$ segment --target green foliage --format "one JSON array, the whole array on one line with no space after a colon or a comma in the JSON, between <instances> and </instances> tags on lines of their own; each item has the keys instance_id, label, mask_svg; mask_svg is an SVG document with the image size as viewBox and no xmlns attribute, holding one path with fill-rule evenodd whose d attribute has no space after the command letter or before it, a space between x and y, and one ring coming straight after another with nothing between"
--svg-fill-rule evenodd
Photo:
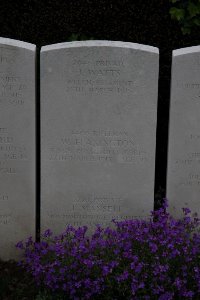
<instances>
[{"instance_id":1,"label":"green foliage","mask_svg":"<svg viewBox=\"0 0 200 300\"><path fill-rule=\"evenodd\" d=\"M198 27L200 27L200 0L170 0L170 1L173 5L170 10L170 12L171 18L178 21L181 27L182 33L185 34L190 34L192 30L193 30Z\"/></svg>"},{"instance_id":2,"label":"green foliage","mask_svg":"<svg viewBox=\"0 0 200 300\"><path fill-rule=\"evenodd\" d=\"M92 37L88 37L84 34L74 33L72 34L71 35L67 40L67 41L71 42L69 41L79 41L90 40L94 40L94 38Z\"/></svg>"},{"instance_id":3,"label":"green foliage","mask_svg":"<svg viewBox=\"0 0 200 300\"><path fill-rule=\"evenodd\" d=\"M16 262L12 261L4 262L0 260L0 300L32 300L36 298L34 297L35 291L35 287L34 282L32 276L30 276L25 271L23 272Z\"/></svg>"},{"instance_id":4,"label":"green foliage","mask_svg":"<svg viewBox=\"0 0 200 300\"><path fill-rule=\"evenodd\" d=\"M67 298L65 296L65 298L61 296L54 294L52 296L52 292L42 289L44 290L39 290L39 292L36 296L35 300L63 300Z\"/></svg>"}]
</instances>

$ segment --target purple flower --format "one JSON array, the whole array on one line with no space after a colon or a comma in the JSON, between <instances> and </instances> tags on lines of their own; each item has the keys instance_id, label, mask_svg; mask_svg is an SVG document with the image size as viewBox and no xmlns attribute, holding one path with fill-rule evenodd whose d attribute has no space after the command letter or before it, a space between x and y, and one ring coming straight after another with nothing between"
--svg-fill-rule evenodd
<instances>
[{"instance_id":1,"label":"purple flower","mask_svg":"<svg viewBox=\"0 0 200 300\"><path fill-rule=\"evenodd\" d=\"M126 269L124 272L117 277L117 281L119 282L124 281L129 278L129 273Z\"/></svg>"},{"instance_id":2,"label":"purple flower","mask_svg":"<svg viewBox=\"0 0 200 300\"><path fill-rule=\"evenodd\" d=\"M53 232L49 229L48 229L43 233L43 237L48 237L52 236Z\"/></svg>"},{"instance_id":3,"label":"purple flower","mask_svg":"<svg viewBox=\"0 0 200 300\"><path fill-rule=\"evenodd\" d=\"M101 269L103 269L102 272L103 276L107 276L110 272L110 267L106 266L102 266L104 267Z\"/></svg>"},{"instance_id":4,"label":"purple flower","mask_svg":"<svg viewBox=\"0 0 200 300\"><path fill-rule=\"evenodd\" d=\"M158 249L157 245L155 243L151 243L149 244L151 251L151 252L155 253Z\"/></svg>"},{"instance_id":5,"label":"purple flower","mask_svg":"<svg viewBox=\"0 0 200 300\"><path fill-rule=\"evenodd\" d=\"M165 293L160 296L159 296L158 300L173 300L174 298L174 294L171 292L167 292Z\"/></svg>"},{"instance_id":6,"label":"purple flower","mask_svg":"<svg viewBox=\"0 0 200 300\"><path fill-rule=\"evenodd\" d=\"M47 229L42 237L41 242L35 242L29 237L24 244L21 240L16 246L24 251L24 258L19 264L33 276L37 285L44 286L52 291L62 293L69 299L77 300L84 299L119 299L147 299L167 300L174 299L200 299L200 233L198 232L200 221L195 217L188 216L190 209L183 208L184 216L180 219L175 219L166 211L168 204L165 200L163 207L152 213L150 218L145 220L134 220L114 221L111 227L103 228L98 224L93 234L89 235L86 227L73 228L70 224L63 233L54 237L51 230Z\"/></svg>"},{"instance_id":7,"label":"purple flower","mask_svg":"<svg viewBox=\"0 0 200 300\"><path fill-rule=\"evenodd\" d=\"M15 246L16 246L16 248L20 249L24 249L23 241L19 241Z\"/></svg>"},{"instance_id":8,"label":"purple flower","mask_svg":"<svg viewBox=\"0 0 200 300\"><path fill-rule=\"evenodd\" d=\"M182 208L184 214L186 215L191 213L191 210L188 208Z\"/></svg>"}]
</instances>

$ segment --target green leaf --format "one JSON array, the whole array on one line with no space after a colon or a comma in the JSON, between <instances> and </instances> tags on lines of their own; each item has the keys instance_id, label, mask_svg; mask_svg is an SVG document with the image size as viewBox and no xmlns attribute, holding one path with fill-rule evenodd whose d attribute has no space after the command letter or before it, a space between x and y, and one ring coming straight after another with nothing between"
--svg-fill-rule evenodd
<instances>
[{"instance_id":1,"label":"green leaf","mask_svg":"<svg viewBox=\"0 0 200 300\"><path fill-rule=\"evenodd\" d=\"M182 27L181 30L184 35L192 33L191 32L191 28L189 27Z\"/></svg>"},{"instance_id":2,"label":"green leaf","mask_svg":"<svg viewBox=\"0 0 200 300\"><path fill-rule=\"evenodd\" d=\"M200 18L198 17L199 18L195 18L193 21L195 25L200 26Z\"/></svg>"},{"instance_id":3,"label":"green leaf","mask_svg":"<svg viewBox=\"0 0 200 300\"><path fill-rule=\"evenodd\" d=\"M184 19L185 14L185 10L183 9L181 9L173 7L170 9L170 13L172 18L177 20L179 21L183 19Z\"/></svg>"},{"instance_id":4,"label":"green leaf","mask_svg":"<svg viewBox=\"0 0 200 300\"><path fill-rule=\"evenodd\" d=\"M188 6L188 10L190 17L194 17L195 16L199 13L199 9L198 6L196 6L193 2L189 2Z\"/></svg>"},{"instance_id":5,"label":"green leaf","mask_svg":"<svg viewBox=\"0 0 200 300\"><path fill-rule=\"evenodd\" d=\"M170 2L175 3L181 0L170 0Z\"/></svg>"},{"instance_id":6,"label":"green leaf","mask_svg":"<svg viewBox=\"0 0 200 300\"><path fill-rule=\"evenodd\" d=\"M75 33L71 34L71 35L68 39L68 41L77 41L79 37L79 34L73 34Z\"/></svg>"},{"instance_id":7,"label":"green leaf","mask_svg":"<svg viewBox=\"0 0 200 300\"><path fill-rule=\"evenodd\" d=\"M74 33L72 34L71 35L67 40L67 41L72 42L70 41L75 41L90 40L94 40L94 38L92 37L88 37L84 34L80 34Z\"/></svg>"}]
</instances>

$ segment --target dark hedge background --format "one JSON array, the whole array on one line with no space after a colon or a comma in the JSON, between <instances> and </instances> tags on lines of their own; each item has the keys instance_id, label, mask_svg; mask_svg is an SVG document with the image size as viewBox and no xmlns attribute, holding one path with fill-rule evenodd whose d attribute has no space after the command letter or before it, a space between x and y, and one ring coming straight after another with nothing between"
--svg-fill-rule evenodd
<instances>
[{"instance_id":1,"label":"dark hedge background","mask_svg":"<svg viewBox=\"0 0 200 300\"><path fill-rule=\"evenodd\" d=\"M165 195L166 177L167 146L168 128L168 121L170 86L170 76L171 54L173 49L191 46L200 45L200 34L199 30L195 30L188 36L183 36L178 23L171 20L169 13L170 4L168 0L60 0L25 0L27 1L0 0L0 36L16 39L36 44L38 46L67 41L72 34L84 35L88 38L110 40L127 41L155 46L160 49L160 68L158 110L157 141L157 152L155 193L156 203Z\"/></svg>"}]
</instances>

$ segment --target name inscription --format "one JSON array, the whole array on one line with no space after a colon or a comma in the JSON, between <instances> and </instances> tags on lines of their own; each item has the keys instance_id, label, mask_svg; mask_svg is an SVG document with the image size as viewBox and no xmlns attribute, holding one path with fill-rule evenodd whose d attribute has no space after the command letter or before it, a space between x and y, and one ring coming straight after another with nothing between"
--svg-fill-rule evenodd
<instances>
[{"instance_id":1,"label":"name inscription","mask_svg":"<svg viewBox=\"0 0 200 300\"><path fill-rule=\"evenodd\" d=\"M128 132L124 131L116 131L90 130L73 130L70 135L66 137L62 137L59 141L58 145L50 147L49 152L49 161L67 161L90 162L100 162L123 163L143 163L147 161L147 154L137 143L133 137L129 136Z\"/></svg>"},{"instance_id":2,"label":"name inscription","mask_svg":"<svg viewBox=\"0 0 200 300\"><path fill-rule=\"evenodd\" d=\"M119 94L123 93L127 93L133 89L135 82L130 78L128 76L125 68L127 65L123 59L117 60L109 60L101 59L92 61L83 59L81 60L73 60L71 64L72 70L71 74L75 74L69 77L69 73L68 69L63 71L62 76L63 80L65 80L66 92L67 93L71 92L76 93L91 93L100 94L115 93ZM123 77L123 79L120 78Z\"/></svg>"},{"instance_id":3,"label":"name inscription","mask_svg":"<svg viewBox=\"0 0 200 300\"><path fill-rule=\"evenodd\" d=\"M95 226L96 224L100 224L104 226L108 226L113 219L119 221L127 219L132 219L140 216L135 216L123 213L123 209L122 208L127 199L121 195L116 195L111 193L105 194L96 194L91 193L91 194L80 195L76 195L72 203L66 211L47 211L48 223L54 226L56 222L60 222L76 226L90 225Z\"/></svg>"}]
</instances>

